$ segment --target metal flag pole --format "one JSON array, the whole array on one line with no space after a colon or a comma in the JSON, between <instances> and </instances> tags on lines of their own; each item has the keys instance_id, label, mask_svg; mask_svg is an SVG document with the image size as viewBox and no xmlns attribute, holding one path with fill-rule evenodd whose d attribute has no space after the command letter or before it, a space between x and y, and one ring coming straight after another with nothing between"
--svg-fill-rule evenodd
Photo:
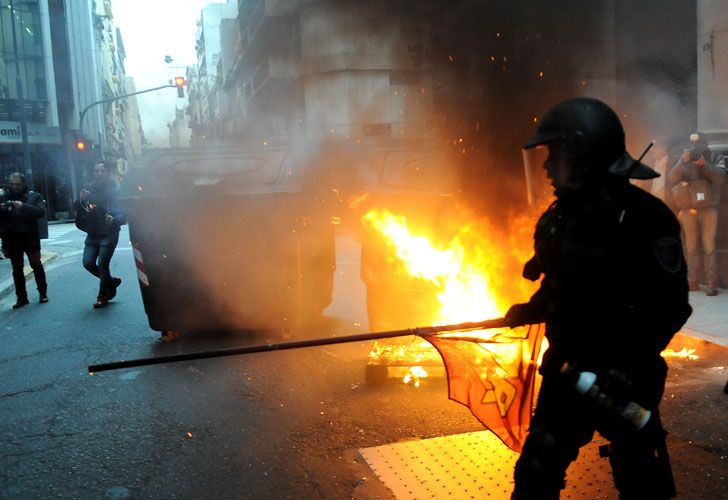
<instances>
[{"instance_id":1,"label":"metal flag pole","mask_svg":"<svg viewBox=\"0 0 728 500\"><path fill-rule=\"evenodd\" d=\"M417 327L415 328L369 333L339 337L329 337L277 343L271 343L232 348L173 355L128 360L92 365L88 367L88 372L92 374L99 372L125 368L153 365L181 361L220 357L262 352L337 344L381 339L413 335L426 337L426 336L449 331L502 328L507 326L503 318L499 318L477 322L473 322L436 326Z\"/></svg>"}]
</instances>

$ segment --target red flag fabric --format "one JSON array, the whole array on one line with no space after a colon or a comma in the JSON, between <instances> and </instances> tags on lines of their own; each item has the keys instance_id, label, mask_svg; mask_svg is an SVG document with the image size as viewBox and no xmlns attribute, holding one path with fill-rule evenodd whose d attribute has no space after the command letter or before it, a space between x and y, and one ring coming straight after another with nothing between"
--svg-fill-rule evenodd
<instances>
[{"instance_id":1,"label":"red flag fabric","mask_svg":"<svg viewBox=\"0 0 728 500\"><path fill-rule=\"evenodd\" d=\"M496 332L492 337L480 338L473 334L449 334L425 337L439 352L444 361L448 380L449 398L468 407L478 420L501 439L505 445L519 453L523 446L535 403L537 367L541 349L544 329L542 325L533 325L529 327Z\"/></svg>"}]
</instances>

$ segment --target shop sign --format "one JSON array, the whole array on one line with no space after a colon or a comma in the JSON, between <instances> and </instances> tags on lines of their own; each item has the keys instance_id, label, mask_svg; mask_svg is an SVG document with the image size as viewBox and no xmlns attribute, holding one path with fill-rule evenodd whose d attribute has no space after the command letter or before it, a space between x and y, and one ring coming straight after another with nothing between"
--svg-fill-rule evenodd
<instances>
[{"instance_id":1,"label":"shop sign","mask_svg":"<svg viewBox=\"0 0 728 500\"><path fill-rule=\"evenodd\" d=\"M32 144L61 144L59 127L49 127L44 124L34 123L27 123L28 142ZM11 121L0 121L0 144L15 143L22 143L22 137L20 123Z\"/></svg>"}]
</instances>

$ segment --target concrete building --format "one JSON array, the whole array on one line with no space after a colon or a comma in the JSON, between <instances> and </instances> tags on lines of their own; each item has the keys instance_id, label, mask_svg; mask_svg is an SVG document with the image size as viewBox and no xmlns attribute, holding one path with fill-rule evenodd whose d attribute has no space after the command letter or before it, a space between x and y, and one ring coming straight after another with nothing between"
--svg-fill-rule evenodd
<instances>
[{"instance_id":1,"label":"concrete building","mask_svg":"<svg viewBox=\"0 0 728 500\"><path fill-rule=\"evenodd\" d=\"M125 107L125 111L122 115L124 127L126 131L125 154L126 159L130 163L141 154L141 150L144 143L144 139L141 118L136 98L127 98L122 101ZM128 95L136 92L136 88L133 78L124 76L124 93Z\"/></svg>"},{"instance_id":2,"label":"concrete building","mask_svg":"<svg viewBox=\"0 0 728 500\"><path fill-rule=\"evenodd\" d=\"M168 124L169 132L169 144L171 148L190 147L190 132L188 116L185 108L175 108L175 118L172 122Z\"/></svg>"},{"instance_id":3,"label":"concrete building","mask_svg":"<svg viewBox=\"0 0 728 500\"><path fill-rule=\"evenodd\" d=\"M197 24L196 44L197 58L193 79L188 75L188 79L190 91L189 99L191 112L189 120L192 131L192 142L196 144L204 142L211 137L215 113L219 111L216 86L218 62L221 56L221 47L220 28L222 20L228 18L235 18L237 14L237 1L228 0L227 3L210 4L203 8Z\"/></svg>"},{"instance_id":4,"label":"concrete building","mask_svg":"<svg viewBox=\"0 0 728 500\"><path fill-rule=\"evenodd\" d=\"M55 183L57 165L62 158L62 133L59 125L58 104L55 85L55 70L52 56L51 25L51 14L47 0L29 1L4 2L0 14L0 171L3 185L9 172L20 171L32 176L33 188L48 196ZM19 88L24 98L25 120L27 127L27 141L29 148L30 172L24 168L23 138L21 132L21 109L19 105Z\"/></svg>"},{"instance_id":5,"label":"concrete building","mask_svg":"<svg viewBox=\"0 0 728 500\"><path fill-rule=\"evenodd\" d=\"M202 48L213 44L212 31L198 38L198 79L190 98L190 123L194 138L247 145L317 143L331 139L362 143L445 144L462 155L476 192L489 182L496 168L504 170L496 175L520 175L520 146L544 111L559 100L578 95L600 98L618 110L628 132L630 152L639 155L656 133L678 138L696 127L695 60L696 7L694 1L652 0L637 3L626 0L607 0L582 4L567 1L522 3L519 7L508 1L484 2L453 1L447 10L436 0L410 1L248 0L240 1L236 25L221 21L216 86L210 87L210 51Z\"/></svg>"}]
</instances>

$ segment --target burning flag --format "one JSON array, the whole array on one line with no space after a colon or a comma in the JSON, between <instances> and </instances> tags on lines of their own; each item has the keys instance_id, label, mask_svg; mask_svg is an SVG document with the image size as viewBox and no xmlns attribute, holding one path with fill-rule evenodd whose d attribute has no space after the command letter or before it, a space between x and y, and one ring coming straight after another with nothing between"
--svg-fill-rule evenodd
<instances>
[{"instance_id":1,"label":"burning flag","mask_svg":"<svg viewBox=\"0 0 728 500\"><path fill-rule=\"evenodd\" d=\"M447 374L449 398L466 406L481 423L495 434L511 449L520 452L524 443L533 410L536 391L537 362L541 356L543 333L542 325L534 325L527 329L499 330L490 336L483 336L481 332L473 332L479 335L449 334L425 337L439 352L445 364Z\"/></svg>"}]
</instances>

